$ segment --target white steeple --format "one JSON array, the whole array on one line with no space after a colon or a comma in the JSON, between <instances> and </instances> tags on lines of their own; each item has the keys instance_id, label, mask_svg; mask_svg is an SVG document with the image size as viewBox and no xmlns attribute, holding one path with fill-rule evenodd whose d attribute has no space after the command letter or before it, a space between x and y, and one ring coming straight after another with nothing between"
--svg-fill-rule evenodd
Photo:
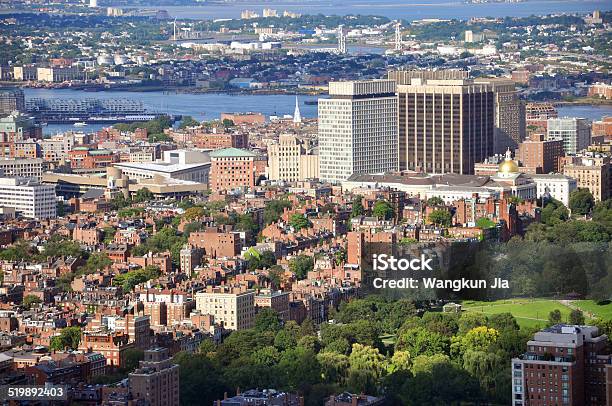
<instances>
[{"instance_id":1,"label":"white steeple","mask_svg":"<svg viewBox=\"0 0 612 406\"><path fill-rule=\"evenodd\" d=\"M293 118L293 122L297 124L302 122L301 113L299 107L298 97L296 96L295 110L294 113Z\"/></svg>"}]
</instances>

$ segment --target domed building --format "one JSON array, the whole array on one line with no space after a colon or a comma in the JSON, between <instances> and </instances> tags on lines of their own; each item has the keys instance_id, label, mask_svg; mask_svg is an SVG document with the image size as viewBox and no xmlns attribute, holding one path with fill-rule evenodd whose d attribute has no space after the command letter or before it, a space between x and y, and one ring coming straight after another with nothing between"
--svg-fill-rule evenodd
<instances>
[{"instance_id":1,"label":"domed building","mask_svg":"<svg viewBox=\"0 0 612 406\"><path fill-rule=\"evenodd\" d=\"M525 200L537 198L537 187L533 180L519 171L519 165L513 160L511 151L507 149L504 160L499 165L498 172L490 179L499 185L498 187L501 194L514 196Z\"/></svg>"},{"instance_id":2,"label":"domed building","mask_svg":"<svg viewBox=\"0 0 612 406\"><path fill-rule=\"evenodd\" d=\"M499 177L513 177L513 174L519 173L519 167L517 163L513 159L509 148L506 152L504 161L500 162L499 169L497 175Z\"/></svg>"}]
</instances>

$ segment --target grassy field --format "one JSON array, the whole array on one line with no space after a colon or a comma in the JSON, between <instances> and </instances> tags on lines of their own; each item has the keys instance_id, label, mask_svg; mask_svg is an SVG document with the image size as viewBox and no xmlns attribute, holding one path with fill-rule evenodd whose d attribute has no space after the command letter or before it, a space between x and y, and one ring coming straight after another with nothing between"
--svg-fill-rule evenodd
<instances>
[{"instance_id":1,"label":"grassy field","mask_svg":"<svg viewBox=\"0 0 612 406\"><path fill-rule=\"evenodd\" d=\"M598 304L594 301L590 300L579 300L575 301L570 302L579 308L584 312L586 317L592 315L595 317L608 320L612 320L612 302L607 303L602 305Z\"/></svg>"},{"instance_id":2,"label":"grassy field","mask_svg":"<svg viewBox=\"0 0 612 406\"><path fill-rule=\"evenodd\" d=\"M462 302L463 310L477 312L490 315L509 312L515 317L519 325L527 328L539 326L544 327L548 320L548 316L551 311L557 309L561 311L563 321L566 321L572 309L554 300L542 299L510 299L508 300L503 300L488 302L466 301Z\"/></svg>"}]
</instances>

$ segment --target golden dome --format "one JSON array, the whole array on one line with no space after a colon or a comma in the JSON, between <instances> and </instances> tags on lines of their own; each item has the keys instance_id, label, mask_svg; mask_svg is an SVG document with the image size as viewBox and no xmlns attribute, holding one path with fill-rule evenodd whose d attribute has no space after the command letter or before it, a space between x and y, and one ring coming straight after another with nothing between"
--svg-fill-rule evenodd
<instances>
[{"instance_id":1,"label":"golden dome","mask_svg":"<svg viewBox=\"0 0 612 406\"><path fill-rule=\"evenodd\" d=\"M510 150L508 149L504 160L499 166L499 170L498 168L499 173L507 174L514 173L518 173L519 171L519 167L517 163L512 159Z\"/></svg>"},{"instance_id":2,"label":"golden dome","mask_svg":"<svg viewBox=\"0 0 612 406\"><path fill-rule=\"evenodd\" d=\"M499 166L499 172L502 173L516 173L520 170L519 169L518 165L512 160L504 160Z\"/></svg>"}]
</instances>

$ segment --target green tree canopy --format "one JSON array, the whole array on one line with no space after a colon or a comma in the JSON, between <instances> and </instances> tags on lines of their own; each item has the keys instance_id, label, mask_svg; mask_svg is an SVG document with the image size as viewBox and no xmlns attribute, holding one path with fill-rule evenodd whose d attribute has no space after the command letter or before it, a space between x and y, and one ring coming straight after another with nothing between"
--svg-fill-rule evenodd
<instances>
[{"instance_id":1,"label":"green tree canopy","mask_svg":"<svg viewBox=\"0 0 612 406\"><path fill-rule=\"evenodd\" d=\"M569 206L573 214L584 215L589 214L595 205L594 198L592 194L589 189L584 188L580 188L570 193L569 202Z\"/></svg>"},{"instance_id":2,"label":"green tree canopy","mask_svg":"<svg viewBox=\"0 0 612 406\"><path fill-rule=\"evenodd\" d=\"M394 210L390 203L385 200L378 200L374 205L372 210L373 216L381 220L389 220L393 218L395 214Z\"/></svg>"}]
</instances>

